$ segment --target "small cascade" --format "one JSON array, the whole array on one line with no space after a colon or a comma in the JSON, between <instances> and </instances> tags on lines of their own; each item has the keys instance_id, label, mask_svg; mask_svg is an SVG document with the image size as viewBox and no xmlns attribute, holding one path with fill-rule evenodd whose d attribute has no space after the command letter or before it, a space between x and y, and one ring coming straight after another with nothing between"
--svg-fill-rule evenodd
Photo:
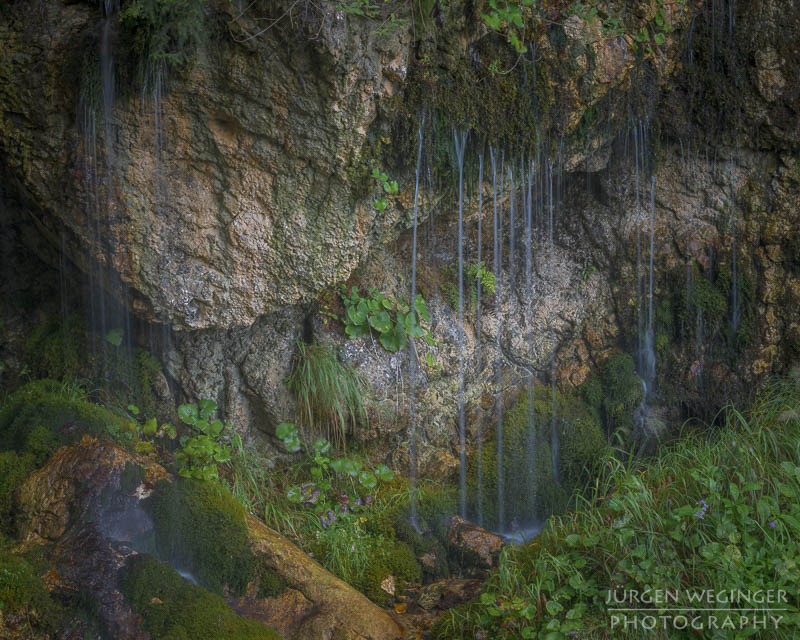
<instances>
[{"instance_id":1,"label":"small cascade","mask_svg":"<svg viewBox=\"0 0 800 640\"><path fill-rule=\"evenodd\" d=\"M645 347L643 377L648 384L648 389L653 390L654 382L656 373L655 369L656 365L654 347L654 329L653 306L654 293L653 289L654 273L654 239L655 195L655 176L652 176L651 181L650 208L650 237L649 260L649 282L648 305L648 319L647 330L645 338Z\"/></svg>"},{"instance_id":2,"label":"small cascade","mask_svg":"<svg viewBox=\"0 0 800 640\"><path fill-rule=\"evenodd\" d=\"M531 159L526 180L523 173L523 188L526 195L525 202L525 228L526 232L525 245L526 250L525 259L525 300L526 326L530 327L533 303L533 245L534 241L533 220L532 185L535 173L535 163ZM527 426L525 458L528 462L527 471L527 491L529 496L530 512L536 513L537 476L536 453L536 443L537 439L534 394L534 373L532 368L528 377L528 422Z\"/></svg>"},{"instance_id":3,"label":"small cascade","mask_svg":"<svg viewBox=\"0 0 800 640\"><path fill-rule=\"evenodd\" d=\"M735 198L733 170L733 157L731 157L730 176L731 216L732 236L732 274L731 293L732 297L731 304L732 308L731 327L731 337L735 337L739 327L741 315L738 280L737 249L737 222Z\"/></svg>"},{"instance_id":4,"label":"small cascade","mask_svg":"<svg viewBox=\"0 0 800 640\"><path fill-rule=\"evenodd\" d=\"M417 520L418 511L417 496L417 459L415 409L415 390L417 367L416 353L413 340L409 340L408 352L409 364L409 437L410 465L409 474L411 493L411 524L418 529ZM424 116L418 131L418 148L414 195L412 243L411 290L410 304L413 312L416 295L416 274L419 186L420 170L422 158ZM412 315L416 323L416 311Z\"/></svg>"},{"instance_id":5,"label":"small cascade","mask_svg":"<svg viewBox=\"0 0 800 640\"><path fill-rule=\"evenodd\" d=\"M513 291L513 287L515 272L515 225L516 209L514 177L514 164L513 159L509 162L508 173L509 197L509 252L508 283L509 291Z\"/></svg>"},{"instance_id":6,"label":"small cascade","mask_svg":"<svg viewBox=\"0 0 800 640\"><path fill-rule=\"evenodd\" d=\"M459 438L460 462L460 513L462 518L467 518L466 507L467 498L466 479L466 441L464 383L464 276L463 251L464 247L463 224L463 183L464 155L468 132L459 132L454 128L453 133L459 172L458 213L458 336L459 371L458 392Z\"/></svg>"},{"instance_id":7,"label":"small cascade","mask_svg":"<svg viewBox=\"0 0 800 640\"><path fill-rule=\"evenodd\" d=\"M478 202L477 260L478 265L475 332L476 336L475 368L479 373L481 369L481 335L482 331L481 320L482 287L481 276L482 254L482 212L483 172L484 156L482 152L479 156ZM478 410L476 430L477 450L477 521L479 526L483 526L483 451L482 432L483 412Z\"/></svg>"},{"instance_id":8,"label":"small cascade","mask_svg":"<svg viewBox=\"0 0 800 640\"><path fill-rule=\"evenodd\" d=\"M496 410L497 426L496 430L497 452L497 499L498 527L501 531L505 529L504 516L505 507L504 500L503 432L502 380L501 341L501 328L498 321L496 328L496 342L497 356L494 364L497 388L496 397ZM490 151L492 167L493 217L493 269L496 276L495 300L500 301L501 277L502 220L501 222L502 211L498 205L498 189L497 154L494 148L490 146ZM501 167L500 176L502 181L504 154L501 153Z\"/></svg>"},{"instance_id":9,"label":"small cascade","mask_svg":"<svg viewBox=\"0 0 800 640\"><path fill-rule=\"evenodd\" d=\"M554 328L554 319L555 311L553 308L550 315L549 325L551 348L550 366L551 388L551 459L553 480L557 483L559 482L559 440L557 426L556 387L556 373L555 369L556 347ZM553 164L551 161L548 165L548 218L549 274L550 283L554 282L554 251L553 228L554 205L553 178Z\"/></svg>"}]
</instances>

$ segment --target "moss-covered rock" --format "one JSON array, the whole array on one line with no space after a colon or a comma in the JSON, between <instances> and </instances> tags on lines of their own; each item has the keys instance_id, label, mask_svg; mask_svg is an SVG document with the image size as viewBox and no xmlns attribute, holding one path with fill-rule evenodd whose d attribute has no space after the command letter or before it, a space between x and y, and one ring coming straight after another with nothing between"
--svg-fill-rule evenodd
<instances>
[{"instance_id":1,"label":"moss-covered rock","mask_svg":"<svg viewBox=\"0 0 800 640\"><path fill-rule=\"evenodd\" d=\"M239 617L226 603L224 599L184 580L172 568L150 556L138 555L130 558L122 571L121 590L132 609L143 617L143 627L154 639L185 640L215 640L222 638L233 640L279 640L279 635L275 631L257 622Z\"/></svg>"},{"instance_id":2,"label":"moss-covered rock","mask_svg":"<svg viewBox=\"0 0 800 640\"><path fill-rule=\"evenodd\" d=\"M625 353L618 353L608 358L601 368L598 374L592 376L581 387L582 394L594 416L600 419L605 427L605 431L612 440L618 436L627 442L633 430L635 414L644 397L644 388L641 380L635 372L635 365L632 357Z\"/></svg>"},{"instance_id":3,"label":"moss-covered rock","mask_svg":"<svg viewBox=\"0 0 800 640\"><path fill-rule=\"evenodd\" d=\"M243 507L224 487L215 483L180 478L174 482L166 481L159 483L150 501L150 507L155 525L157 554L174 565L191 572L204 587L221 594L226 586L234 593L242 593L254 575L255 560L248 543L246 513Z\"/></svg>"},{"instance_id":4,"label":"moss-covered rock","mask_svg":"<svg viewBox=\"0 0 800 640\"><path fill-rule=\"evenodd\" d=\"M6 533L13 533L13 522L14 492L20 487L27 476L35 468L33 457L29 454L18 454L13 452L0 453L0 529Z\"/></svg>"},{"instance_id":5,"label":"moss-covered rock","mask_svg":"<svg viewBox=\"0 0 800 640\"><path fill-rule=\"evenodd\" d=\"M37 465L41 465L54 450L64 444L76 441L85 433L102 434L110 426L123 430L127 421L104 407L86 401L82 394L73 392L70 388L52 380L38 380L23 386L10 395L0 409L0 451L14 451L31 454Z\"/></svg>"},{"instance_id":6,"label":"moss-covered rock","mask_svg":"<svg viewBox=\"0 0 800 640\"><path fill-rule=\"evenodd\" d=\"M10 637L31 637L24 634L33 630L41 631L54 630L62 614L58 605L53 601L41 579L34 569L24 558L10 554L0 554L0 594L1 612L0 621L4 620L24 635ZM4 631L2 625L0 625L0 632Z\"/></svg>"},{"instance_id":7,"label":"moss-covered rock","mask_svg":"<svg viewBox=\"0 0 800 640\"><path fill-rule=\"evenodd\" d=\"M77 380L89 381L94 389L102 390L103 396L119 406L136 405L145 416L155 415L164 410L154 392L156 377L161 374L162 366L156 357L141 348L127 348L113 344L106 337L90 333L79 315L70 315L65 319L58 317L50 317L32 330L25 343L25 358L33 374L40 378L48 378L66 382Z\"/></svg>"},{"instance_id":8,"label":"moss-covered rock","mask_svg":"<svg viewBox=\"0 0 800 640\"><path fill-rule=\"evenodd\" d=\"M531 393L525 392L503 419L504 526L509 527L531 524L565 508L573 492L584 487L596 465L604 456L608 446L600 421L577 393L567 395L555 390L555 427L558 437L558 464L557 475L553 469L552 433L553 423L553 397L551 388L535 387L533 395L534 416L530 414ZM497 444L496 435L484 443L482 452L483 518L484 525L493 530L500 525L497 507L498 483ZM477 451L468 458L469 514L476 514L478 475Z\"/></svg>"}]
</instances>

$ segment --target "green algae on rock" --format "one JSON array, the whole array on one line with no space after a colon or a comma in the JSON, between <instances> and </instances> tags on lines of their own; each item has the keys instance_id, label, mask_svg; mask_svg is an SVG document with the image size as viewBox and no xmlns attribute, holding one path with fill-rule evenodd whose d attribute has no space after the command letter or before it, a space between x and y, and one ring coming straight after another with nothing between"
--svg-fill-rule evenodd
<instances>
[{"instance_id":1,"label":"green algae on rock","mask_svg":"<svg viewBox=\"0 0 800 640\"><path fill-rule=\"evenodd\" d=\"M239 617L228 605L222 597L190 583L168 565L148 555L135 555L128 559L120 577L121 589L132 609L143 617L143 628L148 631L154 640L217 640L221 638L228 640L279 640L280 636L272 629L258 622Z\"/></svg>"}]
</instances>

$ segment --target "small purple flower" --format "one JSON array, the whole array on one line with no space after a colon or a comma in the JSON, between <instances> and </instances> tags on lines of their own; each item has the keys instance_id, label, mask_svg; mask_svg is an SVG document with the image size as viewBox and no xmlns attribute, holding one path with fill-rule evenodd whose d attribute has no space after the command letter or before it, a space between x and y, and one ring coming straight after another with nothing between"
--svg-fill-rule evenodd
<instances>
[{"instance_id":1,"label":"small purple flower","mask_svg":"<svg viewBox=\"0 0 800 640\"><path fill-rule=\"evenodd\" d=\"M696 505L702 508L694 514L699 519L704 519L704 517L709 508L709 507L703 498L696 502Z\"/></svg>"},{"instance_id":2,"label":"small purple flower","mask_svg":"<svg viewBox=\"0 0 800 640\"><path fill-rule=\"evenodd\" d=\"M770 528L774 529L776 525L777 524L773 521L770 521L769 524Z\"/></svg>"}]
</instances>

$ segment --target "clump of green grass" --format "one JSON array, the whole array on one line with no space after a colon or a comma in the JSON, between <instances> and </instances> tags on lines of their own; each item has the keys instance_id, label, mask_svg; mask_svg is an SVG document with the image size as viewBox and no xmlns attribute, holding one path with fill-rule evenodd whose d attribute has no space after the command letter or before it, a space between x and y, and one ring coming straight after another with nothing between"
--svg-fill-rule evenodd
<instances>
[{"instance_id":1,"label":"clump of green grass","mask_svg":"<svg viewBox=\"0 0 800 640\"><path fill-rule=\"evenodd\" d=\"M749 630L715 631L710 628L712 615L722 622L729 606L785 608L778 628L769 627L764 638L793 638L800 634L800 601L796 587L800 579L800 379L779 381L766 388L746 416L731 406L725 409L721 427L711 432L691 432L644 467L610 460L589 497L580 498L576 512L550 520L548 528L526 546L505 551L499 569L491 575L479 600L446 614L437 624L431 636L438 639L470 637L513 638L673 638L687 635L673 628L612 627L612 607L650 607L646 604L606 604L610 588L616 593L647 590L677 593L683 603L670 606L707 607L716 610L691 613L703 627L702 637L745 637ZM686 604L687 590L696 593L703 589L718 591L736 589L786 594L778 605L718 603Z\"/></svg>"},{"instance_id":2,"label":"clump of green grass","mask_svg":"<svg viewBox=\"0 0 800 640\"><path fill-rule=\"evenodd\" d=\"M346 434L355 430L359 424L366 422L367 417L362 398L362 382L350 364L340 362L328 347L318 344L308 344L298 341L298 358L288 382L298 402L298 424L307 440L314 434L323 434L338 449L346 449Z\"/></svg>"}]
</instances>

